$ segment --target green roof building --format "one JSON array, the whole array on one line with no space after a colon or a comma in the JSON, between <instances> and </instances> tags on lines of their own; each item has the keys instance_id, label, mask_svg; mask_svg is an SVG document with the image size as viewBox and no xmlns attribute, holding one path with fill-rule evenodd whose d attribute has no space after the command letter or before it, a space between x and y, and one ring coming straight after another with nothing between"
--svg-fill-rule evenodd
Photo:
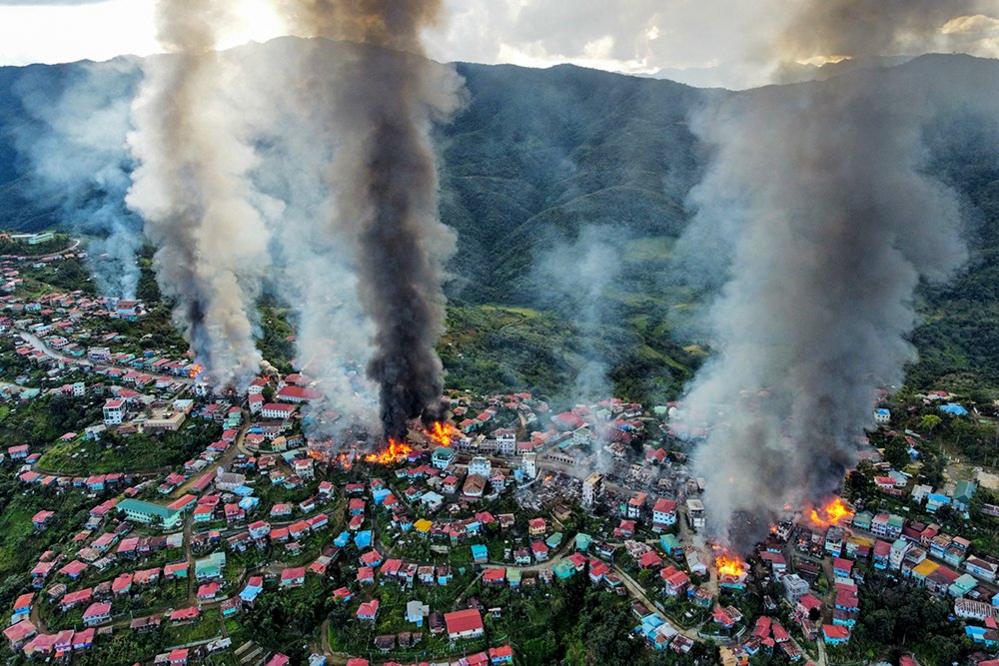
<instances>
[{"instance_id":1,"label":"green roof building","mask_svg":"<svg viewBox=\"0 0 999 666\"><path fill-rule=\"evenodd\" d=\"M576 573L576 569L572 562L567 559L563 559L555 564L552 569L556 577L562 580L568 579Z\"/></svg>"},{"instance_id":2,"label":"green roof building","mask_svg":"<svg viewBox=\"0 0 999 666\"><path fill-rule=\"evenodd\" d=\"M660 545L667 555L673 556L682 552L682 545L678 538L673 534L665 534L660 537Z\"/></svg>"},{"instance_id":3,"label":"green roof building","mask_svg":"<svg viewBox=\"0 0 999 666\"><path fill-rule=\"evenodd\" d=\"M155 503L131 498L127 498L119 502L116 507L118 511L123 512L128 520L143 524L157 524L164 529L170 529L180 524L181 512Z\"/></svg>"},{"instance_id":4,"label":"green roof building","mask_svg":"<svg viewBox=\"0 0 999 666\"><path fill-rule=\"evenodd\" d=\"M439 447L432 452L432 464L435 468L443 470L447 468L455 458L455 451L448 447Z\"/></svg>"},{"instance_id":5,"label":"green roof building","mask_svg":"<svg viewBox=\"0 0 999 666\"><path fill-rule=\"evenodd\" d=\"M900 534L904 526L904 518L896 514L891 514L888 521L888 525L891 532Z\"/></svg>"},{"instance_id":6,"label":"green roof building","mask_svg":"<svg viewBox=\"0 0 999 666\"><path fill-rule=\"evenodd\" d=\"M217 551L205 558L201 559L195 561L195 576L197 580L206 580L216 578L221 578L223 570L226 564L226 554L222 551Z\"/></svg>"},{"instance_id":7,"label":"green roof building","mask_svg":"<svg viewBox=\"0 0 999 666\"><path fill-rule=\"evenodd\" d=\"M860 529L870 530L873 517L871 513L864 511L866 512L860 512L855 514L852 520L852 525Z\"/></svg>"},{"instance_id":8,"label":"green roof building","mask_svg":"<svg viewBox=\"0 0 999 666\"><path fill-rule=\"evenodd\" d=\"M965 597L978 585L979 581L971 574L965 573L958 578L947 588L950 595L956 598Z\"/></svg>"},{"instance_id":9,"label":"green roof building","mask_svg":"<svg viewBox=\"0 0 999 666\"><path fill-rule=\"evenodd\" d=\"M973 481L962 480L956 483L953 496L955 500L966 507L969 504L977 489L977 484Z\"/></svg>"}]
</instances>

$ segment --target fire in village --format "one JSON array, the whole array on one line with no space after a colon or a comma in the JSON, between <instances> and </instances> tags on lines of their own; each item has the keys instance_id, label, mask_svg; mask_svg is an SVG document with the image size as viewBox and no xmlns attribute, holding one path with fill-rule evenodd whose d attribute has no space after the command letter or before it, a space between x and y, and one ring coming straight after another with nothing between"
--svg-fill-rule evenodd
<instances>
[{"instance_id":1,"label":"fire in village","mask_svg":"<svg viewBox=\"0 0 999 666\"><path fill-rule=\"evenodd\" d=\"M0 646L2 662L155 666L500 666L999 665L999 326L994 267L999 241L999 11L992 0L814 0L718 3L387 0L146 0L44 0L0 0L0 603L10 610ZM73 25L73 40L40 26Z\"/></svg>"}]
</instances>

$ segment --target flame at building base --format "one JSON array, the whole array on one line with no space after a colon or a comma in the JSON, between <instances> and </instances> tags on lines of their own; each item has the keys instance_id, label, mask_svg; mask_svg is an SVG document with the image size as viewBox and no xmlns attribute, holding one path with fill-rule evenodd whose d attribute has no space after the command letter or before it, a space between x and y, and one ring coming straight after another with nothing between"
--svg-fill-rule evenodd
<instances>
[{"instance_id":1,"label":"flame at building base","mask_svg":"<svg viewBox=\"0 0 999 666\"><path fill-rule=\"evenodd\" d=\"M428 436L436 443L441 446L448 447L452 446L455 439L460 437L462 433L458 428L449 422L439 421L435 421L427 431Z\"/></svg>"},{"instance_id":2,"label":"flame at building base","mask_svg":"<svg viewBox=\"0 0 999 666\"><path fill-rule=\"evenodd\" d=\"M745 561L738 555L734 552L726 548L718 546L714 546L715 554L715 565L720 577L725 577L733 579L742 579L748 574L748 567Z\"/></svg>"},{"instance_id":3,"label":"flame at building base","mask_svg":"<svg viewBox=\"0 0 999 666\"><path fill-rule=\"evenodd\" d=\"M853 512L847 504L839 497L834 497L828 501L822 506L817 508L813 507L807 513L810 522L817 527L828 527L841 524L852 518Z\"/></svg>"},{"instance_id":4,"label":"flame at building base","mask_svg":"<svg viewBox=\"0 0 999 666\"><path fill-rule=\"evenodd\" d=\"M369 454L364 457L365 462L383 465L387 465L403 461L407 458L409 453L413 450L411 446L393 438L389 438L387 447L381 451Z\"/></svg>"}]
</instances>

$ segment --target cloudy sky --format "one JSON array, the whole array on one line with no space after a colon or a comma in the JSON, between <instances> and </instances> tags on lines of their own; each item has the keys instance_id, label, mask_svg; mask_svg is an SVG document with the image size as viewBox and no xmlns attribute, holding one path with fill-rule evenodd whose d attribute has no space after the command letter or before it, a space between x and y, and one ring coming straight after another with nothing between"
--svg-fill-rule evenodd
<instances>
[{"instance_id":1,"label":"cloudy sky","mask_svg":"<svg viewBox=\"0 0 999 666\"><path fill-rule=\"evenodd\" d=\"M494 63L501 62L540 67L566 62L614 71L671 78L703 85L749 86L767 81L773 72L773 46L799 47L803 35L809 44L821 43L826 52L794 52L799 61L844 55L833 50L851 47L825 34L799 30L793 18L812 5L812 14L824 13L825 25L836 30L838 18L871 27L859 34L867 41L873 32L891 36L877 45L880 55L912 54L931 50L967 52L988 57L999 57L999 13L994 0L444 0L446 21L427 36L429 53L436 59ZM0 0L0 64L70 61L85 58L100 60L127 53L142 55L158 51L153 22L153 0ZM227 28L225 46L265 40L287 32L267 0L238 0L238 18ZM790 29L798 39L786 39Z\"/></svg>"}]
</instances>

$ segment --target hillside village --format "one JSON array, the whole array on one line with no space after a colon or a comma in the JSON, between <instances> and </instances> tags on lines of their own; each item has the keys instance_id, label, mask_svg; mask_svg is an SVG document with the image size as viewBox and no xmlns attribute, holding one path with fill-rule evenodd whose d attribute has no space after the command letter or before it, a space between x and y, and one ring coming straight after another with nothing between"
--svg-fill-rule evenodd
<instances>
[{"instance_id":1,"label":"hillside village","mask_svg":"<svg viewBox=\"0 0 999 666\"><path fill-rule=\"evenodd\" d=\"M12 613L4 632L7 656L19 661L242 665L424 663L476 664L543 663L545 617L568 598L599 600L654 663L835 663L880 651L866 623L886 616L877 599L889 580L954 618L954 647L970 663L993 665L999 646L999 543L994 538L999 509L977 478L949 478L932 437L903 425L918 417L932 423L980 418L978 407L946 392L921 394L902 406L886 395L859 468L845 480L842 496L821 507L792 508L749 559L724 560L704 539L703 483L688 466L700 434L679 433L672 419L682 404L647 406L612 398L590 405L558 405L529 392L489 395L450 391L451 421L413 425L405 448L379 457L364 438L309 439L304 407L317 396L309 377L299 373L259 375L244 393L212 394L190 357L169 346L157 348L133 334L155 309L139 301L108 302L81 289L36 289L59 263L86 259L83 250L74 249L41 257L0 257L3 422L24 418L8 435L24 437L0 454L5 481L19 497L7 501L21 549L2 548L7 581L0 594ZM940 663L934 649L916 642L894 664ZM63 431L36 426L64 410L73 420Z\"/></svg>"}]
</instances>

